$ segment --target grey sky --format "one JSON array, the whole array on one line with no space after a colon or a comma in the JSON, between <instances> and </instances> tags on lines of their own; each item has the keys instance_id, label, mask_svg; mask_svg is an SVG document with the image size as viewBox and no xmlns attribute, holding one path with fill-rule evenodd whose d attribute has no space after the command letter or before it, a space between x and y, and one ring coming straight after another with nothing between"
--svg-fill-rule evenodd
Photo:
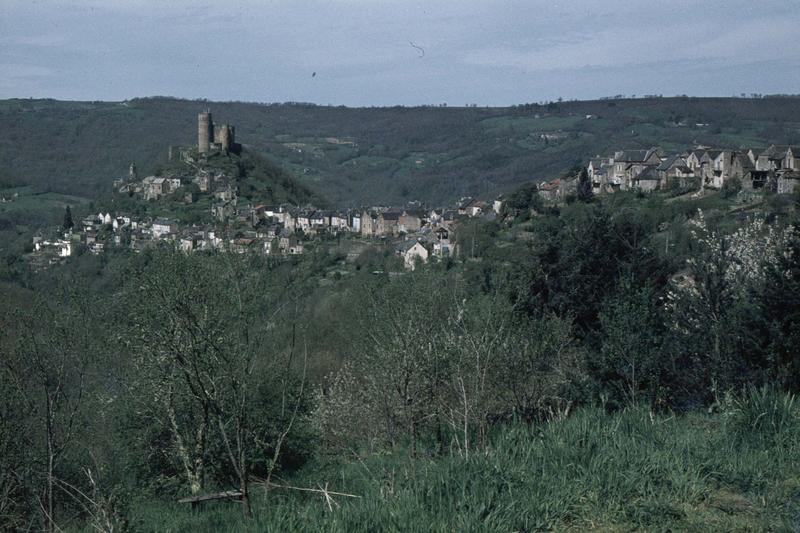
<instances>
[{"instance_id":1,"label":"grey sky","mask_svg":"<svg viewBox=\"0 0 800 533\"><path fill-rule=\"evenodd\" d=\"M616 94L717 95L800 92L800 3L795 0L669 0L449 1L319 0L225 1L85 0L0 0L0 97L46 97L82 100L121 100L138 96L164 95L217 100L298 101L351 105L436 104L503 105L563 98L590 98ZM423 55L411 43L424 49Z\"/></svg>"}]
</instances>

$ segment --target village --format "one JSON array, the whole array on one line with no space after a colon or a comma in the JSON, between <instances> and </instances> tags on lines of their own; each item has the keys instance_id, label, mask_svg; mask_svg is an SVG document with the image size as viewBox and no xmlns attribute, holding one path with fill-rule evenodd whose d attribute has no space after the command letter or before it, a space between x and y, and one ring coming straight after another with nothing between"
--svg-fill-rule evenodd
<instances>
[{"instance_id":1,"label":"village","mask_svg":"<svg viewBox=\"0 0 800 533\"><path fill-rule=\"evenodd\" d=\"M85 217L72 228L61 228L55 237L48 239L41 235L33 236L34 253L50 259L50 265L74 254L81 245L92 254L100 254L112 247L140 251L149 246L161 243L172 243L184 252L217 250L244 253L252 251L274 256L302 255L310 242L332 237L348 236L394 242L396 251L408 269L413 269L418 261L427 262L430 258L443 259L455 255L456 246L455 233L459 218L472 217L494 218L503 203L497 200L488 210L485 202L464 198L455 209L390 208L376 207L362 210L324 211L310 207L250 205L237 207L232 217L226 217L214 224L182 226L178 220L166 218L140 219L124 214L101 213Z\"/></svg>"},{"instance_id":2,"label":"village","mask_svg":"<svg viewBox=\"0 0 800 533\"><path fill-rule=\"evenodd\" d=\"M429 208L416 201L401 207L374 206L341 210L324 210L311 205L300 206L284 203L273 206L240 198L237 178L207 164L209 155L241 152L241 146L235 142L235 128L227 124L215 125L209 111L198 115L198 143L190 148L169 146L169 161L179 160L188 171L151 175L139 179L135 163L130 165L126 178L113 180L114 193L150 202L165 198L188 205L194 204L203 196L210 207L206 223L188 223L175 216L138 217L128 213L101 213L87 216L75 224L70 221L48 235L37 234L33 239L34 257L41 263L54 264L82 249L94 254L100 254L112 247L138 251L157 243L171 243L184 252L219 250L239 253L256 252L275 257L301 256L310 244L330 238L354 237L392 247L407 269L413 269L420 262L455 257L459 221L471 218L494 219L502 213L503 196L487 201L464 196L453 207ZM673 187L701 194L735 182L743 192L769 190L782 194L794 193L800 180L800 163L793 147L773 145L766 149L715 149L703 146L675 154L656 147L645 150L623 150L607 156L592 158L583 172L589 178L594 195L630 190L650 192ZM563 202L577 191L579 176L569 176L541 183L537 187L539 196L550 202Z\"/></svg>"},{"instance_id":3,"label":"village","mask_svg":"<svg viewBox=\"0 0 800 533\"><path fill-rule=\"evenodd\" d=\"M604 194L628 190L648 192L674 187L679 189L694 190L699 194L721 189L727 184L736 183L744 193L767 190L781 194L791 194L800 187L800 150L789 146L772 145L765 149L717 149L706 146L700 146L678 153L670 153L658 147L642 150L622 150L606 156L597 156L589 161L586 169L594 194ZM539 185L540 195L547 200L556 201L563 200L577 191L578 177L572 176L567 178L558 178Z\"/></svg>"},{"instance_id":4,"label":"village","mask_svg":"<svg viewBox=\"0 0 800 533\"><path fill-rule=\"evenodd\" d=\"M169 160L177 157L195 171L192 175L147 176L139 180L135 163L130 165L127 177L113 181L114 193L135 197L147 203L169 195L188 204L196 203L198 195L207 195L210 201L210 222L203 224L188 224L175 217L137 217L129 213L100 213L87 216L75 223L70 219L48 235L36 234L33 239L33 255L43 264L55 264L83 249L93 254L101 254L112 248L138 251L160 243L171 243L184 252L220 250L239 253L256 252L276 257L303 255L310 243L330 238L355 237L391 245L407 269L414 269L418 262L455 256L457 226L460 219L481 217L492 219L500 213L503 199L488 202L466 197L450 208L427 208L417 201L400 208L379 206L341 210L324 210L311 206L253 204L240 198L236 179L217 169L210 169L203 164L209 153L238 151L241 147L234 142L234 127L227 125L215 126L210 114L206 112L198 116L198 144L196 150L170 147Z\"/></svg>"}]
</instances>

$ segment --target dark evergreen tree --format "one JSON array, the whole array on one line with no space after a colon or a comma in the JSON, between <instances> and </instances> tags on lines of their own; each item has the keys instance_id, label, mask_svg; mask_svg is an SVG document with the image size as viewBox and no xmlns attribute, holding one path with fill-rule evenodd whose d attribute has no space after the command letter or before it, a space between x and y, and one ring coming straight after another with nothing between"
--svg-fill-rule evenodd
<instances>
[{"instance_id":1,"label":"dark evergreen tree","mask_svg":"<svg viewBox=\"0 0 800 533\"><path fill-rule=\"evenodd\" d=\"M63 228L66 232L66 230L71 230L74 226L71 210L70 206L66 206L63 222Z\"/></svg>"},{"instance_id":2,"label":"dark evergreen tree","mask_svg":"<svg viewBox=\"0 0 800 533\"><path fill-rule=\"evenodd\" d=\"M581 169L578 179L577 194L578 200L585 203L591 202L594 196L592 190L592 185L588 175L587 169L585 167Z\"/></svg>"}]
</instances>

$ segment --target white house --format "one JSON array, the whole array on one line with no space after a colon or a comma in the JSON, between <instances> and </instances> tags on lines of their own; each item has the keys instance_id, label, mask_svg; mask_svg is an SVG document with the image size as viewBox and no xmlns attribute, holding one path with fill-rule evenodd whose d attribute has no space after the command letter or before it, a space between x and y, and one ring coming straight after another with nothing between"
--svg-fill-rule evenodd
<instances>
[{"instance_id":1,"label":"white house","mask_svg":"<svg viewBox=\"0 0 800 533\"><path fill-rule=\"evenodd\" d=\"M418 259L425 263L427 262L429 255L428 250L417 241L413 240L409 240L400 244L397 249L398 254L403 256L405 269L414 270Z\"/></svg>"},{"instance_id":2,"label":"white house","mask_svg":"<svg viewBox=\"0 0 800 533\"><path fill-rule=\"evenodd\" d=\"M158 218L153 222L151 231L154 238L158 239L163 238L168 235L177 231L177 225L173 222L167 219L163 218Z\"/></svg>"}]
</instances>

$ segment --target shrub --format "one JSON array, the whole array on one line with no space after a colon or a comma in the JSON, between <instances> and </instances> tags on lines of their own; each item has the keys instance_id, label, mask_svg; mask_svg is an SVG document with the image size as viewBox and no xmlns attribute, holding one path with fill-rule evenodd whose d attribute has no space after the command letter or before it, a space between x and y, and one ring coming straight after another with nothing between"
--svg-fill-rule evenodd
<instances>
[{"instance_id":1,"label":"shrub","mask_svg":"<svg viewBox=\"0 0 800 533\"><path fill-rule=\"evenodd\" d=\"M797 409L795 405L795 395L788 393L783 393L771 386L765 385L759 388L753 386L745 387L739 395L728 394L722 402L727 431L739 442L770 443L780 444L788 442L797 435L799 429Z\"/></svg>"},{"instance_id":2,"label":"shrub","mask_svg":"<svg viewBox=\"0 0 800 533\"><path fill-rule=\"evenodd\" d=\"M742 188L742 182L737 178L731 178L724 183L721 189L720 193L723 198L730 198L734 196L740 192Z\"/></svg>"}]
</instances>

